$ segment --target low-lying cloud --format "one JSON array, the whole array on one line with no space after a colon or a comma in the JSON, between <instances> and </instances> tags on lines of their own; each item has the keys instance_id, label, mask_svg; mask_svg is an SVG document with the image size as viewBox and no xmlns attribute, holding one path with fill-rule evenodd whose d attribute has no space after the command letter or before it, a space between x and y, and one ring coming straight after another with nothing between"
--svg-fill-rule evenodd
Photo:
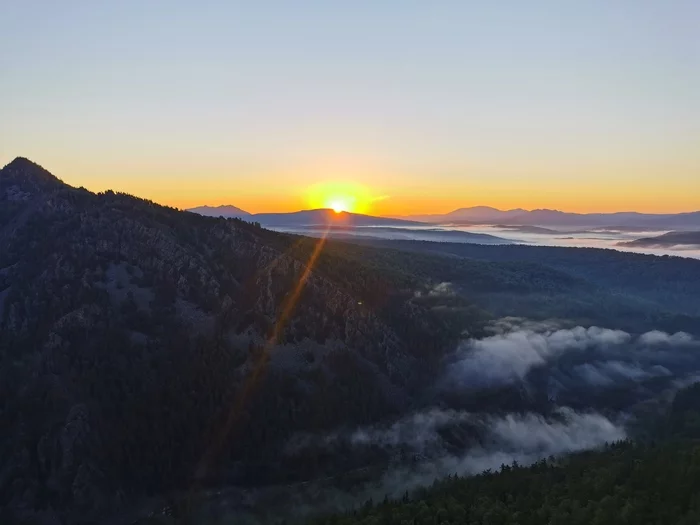
<instances>
[{"instance_id":1,"label":"low-lying cloud","mask_svg":"<svg viewBox=\"0 0 700 525\"><path fill-rule=\"evenodd\" d=\"M582 365L578 365L572 368L573 374L577 376L590 385L597 387L609 387L619 383L624 380L639 382L656 377L668 377L673 374L666 368L660 365L654 365L645 369L638 365L617 361L609 361L605 362L587 363Z\"/></svg>"},{"instance_id":2,"label":"low-lying cloud","mask_svg":"<svg viewBox=\"0 0 700 525\"><path fill-rule=\"evenodd\" d=\"M604 415L594 412L578 412L568 407L560 407L547 416L531 412L496 415L475 414L463 411L431 409L406 416L388 425L377 425L361 427L346 433L332 433L325 436L299 436L288 445L288 453L293 454L305 448L333 448L340 445L358 447L380 447L388 449L406 447L416 454L424 453L431 448L436 460L443 461L450 448L441 432L464 424L480 437L468 447L468 455L476 454L481 458L494 451L507 454L515 458L530 457L537 458L596 447L608 442L618 441L626 437L623 427Z\"/></svg>"},{"instance_id":3,"label":"low-lying cloud","mask_svg":"<svg viewBox=\"0 0 700 525\"><path fill-rule=\"evenodd\" d=\"M450 359L444 379L444 387L476 390L499 387L525 381L532 371L539 368L550 368L553 376L560 382L575 379L599 387L612 385L622 380L639 382L650 378L674 375L672 366L692 360L700 368L699 343L688 334L681 332L670 334L654 331L636 336L623 331L596 327L555 328L552 324L525 324L518 326L512 318L496 322L491 330L496 334L485 338L465 340Z\"/></svg>"},{"instance_id":4,"label":"low-lying cloud","mask_svg":"<svg viewBox=\"0 0 700 525\"><path fill-rule=\"evenodd\" d=\"M323 435L298 434L287 445L287 452L292 454L304 448L331 448L341 445L356 447L372 446L386 448L407 447L417 453L424 453L428 447L435 446L440 447L442 440L438 430L447 426L465 422L474 421L474 416L467 412L434 408L408 415L390 423L366 426L343 432L339 431Z\"/></svg>"},{"instance_id":5,"label":"low-lying cloud","mask_svg":"<svg viewBox=\"0 0 700 525\"><path fill-rule=\"evenodd\" d=\"M367 486L359 500L370 496L399 495L447 475L471 475L517 462L524 465L549 456L556 456L597 447L627 438L622 424L596 412L579 412L563 406L548 416L531 412L496 415L475 414L463 411L430 409L412 414L387 425L366 426L347 433L335 433L322 437L301 436L289 448L287 453L294 454L307 447L331 449L340 445L355 447L381 447L390 450L407 447L414 456L414 462L396 464L387 470L380 480ZM442 433L461 426L467 426L479 437L458 452L449 443Z\"/></svg>"},{"instance_id":6,"label":"low-lying cloud","mask_svg":"<svg viewBox=\"0 0 700 525\"><path fill-rule=\"evenodd\" d=\"M596 413L581 413L568 408L560 408L555 412L556 418L552 419L539 414L529 413L523 415L511 414L502 417L490 418L487 428L498 449L536 454L557 455L596 447L608 442L620 441L626 437L624 429L603 415Z\"/></svg>"},{"instance_id":7,"label":"low-lying cloud","mask_svg":"<svg viewBox=\"0 0 700 525\"><path fill-rule=\"evenodd\" d=\"M490 386L495 383L506 383L524 378L533 367L541 366L566 352L584 350L592 346L616 345L628 342L631 336L625 332L594 327L589 328L578 327L571 329L564 329L539 333L529 329L514 331L489 337L479 340L471 340L462 345L457 354L457 360L451 367L451 375L453 379L474 387Z\"/></svg>"},{"instance_id":8,"label":"low-lying cloud","mask_svg":"<svg viewBox=\"0 0 700 525\"><path fill-rule=\"evenodd\" d=\"M450 474L471 475L517 462L524 465L543 458L596 448L628 437L627 424L651 410L660 410L668 404L677 390L700 380L700 342L684 332L671 334L658 331L636 334L599 327L566 326L558 321L532 321L514 318L503 318L486 327L488 337L464 340L446 361L431 402L437 406L416 411L393 421L319 435L298 435L287 444L286 453L292 456L316 449L330 453L375 455L378 450L384 453L388 467L379 480L365 485L357 492L340 496L329 489L323 499L335 508L346 508L362 502L369 497L397 496ZM450 286L442 283L424 294L449 294Z\"/></svg>"},{"instance_id":9,"label":"low-lying cloud","mask_svg":"<svg viewBox=\"0 0 700 525\"><path fill-rule=\"evenodd\" d=\"M449 475L474 475L489 470L498 470L504 465L510 465L515 462L522 465L530 464L543 458L597 448L605 444L622 440L627 437L623 426L598 413L580 413L568 408L561 408L550 418L533 413L507 415L482 419L484 426L484 439L482 444L468 449L463 454L448 454L424 460L415 465L388 471L380 484L382 490L395 496Z\"/></svg>"},{"instance_id":10,"label":"low-lying cloud","mask_svg":"<svg viewBox=\"0 0 700 525\"><path fill-rule=\"evenodd\" d=\"M690 334L683 332L679 332L672 334L659 331L651 331L641 335L638 339L638 342L643 345L649 346L662 345L677 345L686 346L695 344L696 342Z\"/></svg>"}]
</instances>

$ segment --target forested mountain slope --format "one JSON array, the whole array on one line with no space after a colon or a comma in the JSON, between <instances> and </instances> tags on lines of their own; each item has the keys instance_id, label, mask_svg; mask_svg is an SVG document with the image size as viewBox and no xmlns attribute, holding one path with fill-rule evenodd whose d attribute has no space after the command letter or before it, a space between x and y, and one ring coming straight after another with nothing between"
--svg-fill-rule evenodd
<instances>
[{"instance_id":1,"label":"forested mountain slope","mask_svg":"<svg viewBox=\"0 0 700 525\"><path fill-rule=\"evenodd\" d=\"M17 159L0 171L0 411L4 428L0 441L0 505L27 510L69 509L87 517L120 505L131 496L219 477L263 481L270 475L264 465L275 465L275 447L295 430L329 428L341 423L371 421L409 405L411 388L424 381L457 329L412 299L421 282L415 275L372 267L316 240L277 234L240 221L202 217L113 192L98 194L69 187L27 159Z\"/></svg>"},{"instance_id":2,"label":"forested mountain slope","mask_svg":"<svg viewBox=\"0 0 700 525\"><path fill-rule=\"evenodd\" d=\"M544 460L527 467L508 465L499 473L488 472L475 477L459 478L455 477L437 481L433 486L401 501L379 502L348 514L314 520L317 525L386 524L479 524L496 523L504 525L579 524L645 524L692 525L700 521L700 496L696 488L700 482L700 445L689 443L654 446L620 443L601 451L583 453L563 460Z\"/></svg>"},{"instance_id":3,"label":"forested mountain slope","mask_svg":"<svg viewBox=\"0 0 700 525\"><path fill-rule=\"evenodd\" d=\"M594 248L574 248L514 245L491 246L461 243L441 243L421 241L399 240L395 241L352 239L353 243L423 254L442 255L461 258L467 265L477 261L498 264L529 264L536 265L545 271L549 269L563 272L574 278L582 279L589 284L589 289L597 287L608 295L623 300L638 300L646 318L658 316L661 323L681 323L685 330L694 331L700 330L696 317L700 315L700 302L697 298L700 294L700 261L689 258L647 255Z\"/></svg>"},{"instance_id":4,"label":"forested mountain slope","mask_svg":"<svg viewBox=\"0 0 700 525\"><path fill-rule=\"evenodd\" d=\"M123 510L143 496L184 488L228 484L245 486L300 481L369 464L374 458L312 455L290 461L283 453L284 444L297 432L322 432L371 423L402 414L424 402L444 356L464 337L481 335L485 322L498 315L565 318L573 322L642 331L656 329L691 331L698 326L691 298L693 283L673 289L677 302L632 293L618 294L571 258L572 271L563 263L557 267L526 260L489 261L306 238L272 232L239 220L203 217L111 191L98 194L68 186L34 163L20 157L0 170L0 420L0 504L15 521L30 523L90 523Z\"/></svg>"},{"instance_id":5,"label":"forested mountain slope","mask_svg":"<svg viewBox=\"0 0 700 525\"><path fill-rule=\"evenodd\" d=\"M607 445L603 450L580 453L569 457L544 459L531 465L503 465L499 472L487 471L477 476L436 480L432 487L421 489L396 501L368 502L364 507L345 514L327 516L313 521L315 525L388 524L448 524L461 523L476 524L497 523L505 525L576 524L646 524L691 525L700 521L700 442L700 384L679 391L667 415L660 419L652 440L641 442L626 441Z\"/></svg>"}]
</instances>

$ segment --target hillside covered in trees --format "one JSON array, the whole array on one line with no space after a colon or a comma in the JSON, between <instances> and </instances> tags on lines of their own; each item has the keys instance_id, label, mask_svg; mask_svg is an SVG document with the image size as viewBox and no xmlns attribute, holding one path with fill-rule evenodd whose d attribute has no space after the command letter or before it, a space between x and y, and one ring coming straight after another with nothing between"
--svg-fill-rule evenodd
<instances>
[{"instance_id":1,"label":"hillside covered in trees","mask_svg":"<svg viewBox=\"0 0 700 525\"><path fill-rule=\"evenodd\" d=\"M402 500L370 503L363 508L347 514L323 518L312 522L319 525L383 524L394 525L474 524L527 525L554 524L598 525L613 524L664 524L685 525L696 524L700 518L700 445L690 443L659 445L641 445L623 441L599 451L582 453L562 459L544 459L530 466L506 465L498 472L486 472L474 477L448 477Z\"/></svg>"},{"instance_id":2,"label":"hillside covered in trees","mask_svg":"<svg viewBox=\"0 0 700 525\"><path fill-rule=\"evenodd\" d=\"M0 503L25 513L69 510L88 517L119 508L133 496L220 478L254 483L285 475L284 470L271 472L281 442L297 429L328 428L343 422L367 422L401 410L410 402L410 390L425 380L442 347L458 335L452 319L444 319L409 299L424 283L418 275L363 263L361 254L344 254L343 247L274 233L241 221L202 217L113 192L98 194L69 187L27 159L17 159L0 171L0 405L5 430L0 439L3 460L0 470ZM474 324L480 315L477 311L464 322Z\"/></svg>"},{"instance_id":3,"label":"hillside covered in trees","mask_svg":"<svg viewBox=\"0 0 700 525\"><path fill-rule=\"evenodd\" d=\"M251 488L307 482L358 470L379 468L423 454L399 444L360 447L326 437L418 416L429 409L492 412L518 411L557 416L558 403L582 398L578 393L595 379L601 390L590 404L601 410L625 410L666 391L679 376L700 370L693 352L700 314L697 304L698 263L592 251L557 252L561 257L530 257L528 252L505 252L499 257L449 253L452 248L406 251L402 245L370 246L275 233L241 220L204 217L115 192L95 193L69 186L29 160L19 158L0 170L0 419L0 506L8 523L96 523L108 517L128 516L143 503L184 489L193 492L231 486ZM548 353L505 375L472 374L474 352L521 337L543 340ZM444 423L434 439L452 450L479 442L485 426L462 415L460 421ZM504 334L502 316L518 316L545 323L533 328L524 321ZM590 353L570 354L564 335L577 341ZM649 344L681 348L682 352L647 352ZM290 443L304 441L317 445L290 450ZM456 387L446 370L462 374ZM627 348L640 353L624 364ZM563 322L552 329L553 317Z\"/></svg>"},{"instance_id":4,"label":"hillside covered in trees","mask_svg":"<svg viewBox=\"0 0 700 525\"><path fill-rule=\"evenodd\" d=\"M700 261L690 258L648 255L594 248L575 248L517 245L493 246L463 243L445 243L405 240L367 240L355 238L347 240L360 245L402 251L415 254L442 255L458 259L465 265L481 262L496 267L530 264L544 272L556 270L580 281L589 292L589 296L579 291L575 294L548 285L546 295L558 295L562 300L557 307L568 308L582 301L593 301L596 294L605 295L597 322L606 321L608 326L624 324L627 328L643 330L654 322L656 327L669 330L681 329L696 333L700 332L700 302L696 299L700 291ZM487 297L481 298L484 304L492 304L494 312L505 312L503 305L507 303L508 314L547 316L562 316L565 312L549 311L538 295L527 295L507 302L498 297L491 301ZM465 282L471 291L478 293L471 283ZM595 318L595 313L589 316Z\"/></svg>"},{"instance_id":5,"label":"hillside covered in trees","mask_svg":"<svg viewBox=\"0 0 700 525\"><path fill-rule=\"evenodd\" d=\"M351 512L323 517L312 521L314 525L437 524L499 524L504 525L577 524L658 524L691 525L700 521L700 425L700 388L697 384L678 393L668 413L659 420L653 439L641 442L625 441L608 444L600 450L581 453L562 458L544 458L530 465L503 465L499 471L487 471L472 477L451 476L397 500L371 501Z\"/></svg>"}]
</instances>

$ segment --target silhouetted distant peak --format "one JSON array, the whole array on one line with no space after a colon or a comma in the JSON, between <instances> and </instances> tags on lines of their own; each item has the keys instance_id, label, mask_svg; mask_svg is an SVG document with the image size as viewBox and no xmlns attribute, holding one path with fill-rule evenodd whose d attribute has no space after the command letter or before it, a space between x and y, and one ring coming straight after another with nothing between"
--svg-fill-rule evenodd
<instances>
[{"instance_id":1,"label":"silhouetted distant peak","mask_svg":"<svg viewBox=\"0 0 700 525\"><path fill-rule=\"evenodd\" d=\"M238 217L240 218L250 216L250 213L235 206L231 205L226 205L212 206L205 205L187 209L187 211L206 216L231 218L229 217Z\"/></svg>"},{"instance_id":2,"label":"silhouetted distant peak","mask_svg":"<svg viewBox=\"0 0 700 525\"><path fill-rule=\"evenodd\" d=\"M32 194L45 191L50 190L63 185L62 181L41 166L24 157L17 157L3 168L0 171L0 198L4 196L8 198L15 199L21 196L25 198Z\"/></svg>"},{"instance_id":3,"label":"silhouetted distant peak","mask_svg":"<svg viewBox=\"0 0 700 525\"><path fill-rule=\"evenodd\" d=\"M495 221L499 222L527 212L521 209L503 210L488 206L476 206L457 209L443 216L446 220L469 221L476 222L491 221Z\"/></svg>"}]
</instances>

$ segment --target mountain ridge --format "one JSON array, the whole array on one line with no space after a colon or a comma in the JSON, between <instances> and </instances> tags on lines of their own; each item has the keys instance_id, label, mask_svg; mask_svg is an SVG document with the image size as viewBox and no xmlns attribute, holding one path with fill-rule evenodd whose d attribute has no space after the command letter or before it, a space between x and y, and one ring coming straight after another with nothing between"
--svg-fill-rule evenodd
<instances>
[{"instance_id":1,"label":"mountain ridge","mask_svg":"<svg viewBox=\"0 0 700 525\"><path fill-rule=\"evenodd\" d=\"M382 269L364 264L364 252L330 241L285 235L240 220L203 217L113 191L97 193L67 185L21 159L0 170L0 394L4 431L0 437L0 508L14 509L10 522L32 520L48 506L58 522L93 522L122 508L124 501L147 493L190 487L194 479L210 482L225 474L230 481L260 482L274 476L294 476L300 466L285 466L282 444L295 432L377 420L409 404L413 385L423 383L449 341L460 333L428 308L411 301L424 278L394 271L385 262ZM246 427L232 442L212 442L212 436L228 437L231 405L245 394L245 414L235 415ZM217 461L231 466L223 475Z\"/></svg>"},{"instance_id":2,"label":"mountain ridge","mask_svg":"<svg viewBox=\"0 0 700 525\"><path fill-rule=\"evenodd\" d=\"M502 210L490 207L477 206L469 208L460 208L445 214L404 216L403 218L420 220L431 223L462 223L466 225L491 224L518 225L548 227L571 227L588 228L605 227L609 228L654 227L664 229L687 229L700 228L700 211L696 211L676 213L661 213L657 214L625 211L606 213L579 213L548 209L522 210L524 209Z\"/></svg>"},{"instance_id":3,"label":"mountain ridge","mask_svg":"<svg viewBox=\"0 0 700 525\"><path fill-rule=\"evenodd\" d=\"M197 213L204 216L231 218L241 218L250 216L252 214L233 205L226 205L212 206L204 205L184 210L190 212Z\"/></svg>"},{"instance_id":4,"label":"mountain ridge","mask_svg":"<svg viewBox=\"0 0 700 525\"><path fill-rule=\"evenodd\" d=\"M293 212L265 213L248 214L240 218L256 222L265 227L279 227L332 226L346 227L359 226L366 226L419 225L421 222L368 215L343 211L337 212L329 208L320 208ZM203 206L184 210L202 215L232 217L237 215L218 213L217 208ZM234 206L229 207L242 211Z\"/></svg>"}]
</instances>

